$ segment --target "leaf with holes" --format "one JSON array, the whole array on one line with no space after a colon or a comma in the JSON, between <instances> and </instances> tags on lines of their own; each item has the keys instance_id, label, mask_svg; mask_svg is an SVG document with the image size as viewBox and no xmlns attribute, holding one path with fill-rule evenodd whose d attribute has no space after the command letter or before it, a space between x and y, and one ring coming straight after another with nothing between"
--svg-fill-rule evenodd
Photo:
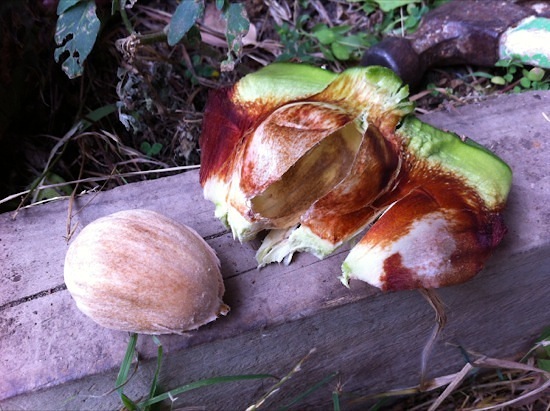
<instances>
[{"instance_id":1,"label":"leaf with holes","mask_svg":"<svg viewBox=\"0 0 550 411\"><path fill-rule=\"evenodd\" d=\"M57 46L54 55L56 62L60 62L63 70L70 79L74 78L82 75L84 62L94 46L100 27L100 22L96 14L96 6L93 0L82 1L67 7L67 2L63 2L64 6L60 2L58 10L61 10L56 26L55 39Z\"/></svg>"},{"instance_id":2,"label":"leaf with holes","mask_svg":"<svg viewBox=\"0 0 550 411\"><path fill-rule=\"evenodd\" d=\"M226 36L228 47L227 59L222 64L222 71L231 71L234 66L235 60L234 56L238 59L242 49L242 38L249 32L250 25L244 4L238 3L230 4L224 14L224 16L227 22Z\"/></svg>"}]
</instances>

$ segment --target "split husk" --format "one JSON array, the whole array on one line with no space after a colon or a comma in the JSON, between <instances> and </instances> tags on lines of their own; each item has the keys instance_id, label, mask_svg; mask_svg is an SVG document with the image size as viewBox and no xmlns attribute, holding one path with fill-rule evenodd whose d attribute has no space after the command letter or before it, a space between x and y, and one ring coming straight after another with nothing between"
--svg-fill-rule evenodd
<instances>
[{"instance_id":1,"label":"split husk","mask_svg":"<svg viewBox=\"0 0 550 411\"><path fill-rule=\"evenodd\" d=\"M215 204L217 217L230 227L235 238L241 241L252 239L262 230L270 230L257 253L259 267L274 262L290 263L293 253L307 251L322 259L367 229L366 234L352 249L342 266L342 282L347 285L350 279L357 278L385 290L421 288L430 289L466 281L475 275L506 232L502 214L511 184L512 171L501 159L476 143L425 124L412 115L414 106L408 99L408 89L391 70L376 66L349 69L339 74L301 64L275 63L243 78L232 87L212 92L206 110L200 142L202 155L200 176L206 198Z\"/></svg>"}]
</instances>

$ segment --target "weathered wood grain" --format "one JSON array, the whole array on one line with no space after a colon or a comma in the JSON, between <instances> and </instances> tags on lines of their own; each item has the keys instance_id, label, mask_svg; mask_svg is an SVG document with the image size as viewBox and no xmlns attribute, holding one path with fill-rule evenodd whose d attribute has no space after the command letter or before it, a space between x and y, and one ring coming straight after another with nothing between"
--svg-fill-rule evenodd
<instances>
[{"instance_id":1,"label":"weathered wood grain","mask_svg":"<svg viewBox=\"0 0 550 411\"><path fill-rule=\"evenodd\" d=\"M239 245L213 216L213 206L203 199L196 171L175 176L124 186L106 192L87 194L77 199L71 224L78 224L77 232L94 219L121 209L142 208L154 209L196 229L220 255L231 314L191 334L160 337L166 352L162 378L165 389L204 377L253 372L284 374L313 347L317 348L303 368L271 402L280 405L337 370L346 390L364 394L417 383L421 349L433 324L433 312L417 291L384 294L356 281L348 291L337 279L346 248L322 262L309 255L299 255L289 267L273 265L257 271L254 258L254 243ZM550 127L550 92L536 92L497 98L451 111L430 114L423 119L433 124L472 137L501 155L514 169L514 184L505 218L510 232L483 272L472 282L440 291L449 311L449 323L431 361L431 375L459 370L464 360L459 350L443 343L447 341L493 356L508 356L526 348L549 322L550 285L547 280L550 269L550 183L548 142ZM9 214L0 215L0 401L4 409L62 409L115 409L118 401L115 394L100 396L112 389L128 338L126 334L98 327L77 310L63 283L63 261L66 250L67 201L22 210L14 221ZM199 405L209 409L240 409L259 397L273 381L230 384L190 393L177 401L176 406ZM147 393L157 349L149 337L141 336L138 347L144 361L126 392L136 398ZM316 394L328 400L337 379Z\"/></svg>"}]
</instances>

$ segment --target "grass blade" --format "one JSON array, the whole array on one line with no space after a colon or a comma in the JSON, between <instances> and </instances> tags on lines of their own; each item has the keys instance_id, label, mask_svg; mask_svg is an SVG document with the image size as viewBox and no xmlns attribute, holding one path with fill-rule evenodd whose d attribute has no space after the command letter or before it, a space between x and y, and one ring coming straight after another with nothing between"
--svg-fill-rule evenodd
<instances>
[{"instance_id":1,"label":"grass blade","mask_svg":"<svg viewBox=\"0 0 550 411\"><path fill-rule=\"evenodd\" d=\"M158 387L158 380L160 372L163 355L163 348L159 340L156 336L153 336L153 340L158 347L157 352L157 362L156 367L151 386L148 398L153 398L156 394Z\"/></svg>"},{"instance_id":2,"label":"grass blade","mask_svg":"<svg viewBox=\"0 0 550 411\"><path fill-rule=\"evenodd\" d=\"M494 75L481 71L478 71L468 74L473 77L481 77L490 79L494 77Z\"/></svg>"},{"instance_id":3,"label":"grass blade","mask_svg":"<svg viewBox=\"0 0 550 411\"><path fill-rule=\"evenodd\" d=\"M118 392L122 395L123 393L123 385L127 382L129 373L134 355L138 334L136 333L132 333L129 340L125 355L120 368L115 384Z\"/></svg>"},{"instance_id":4,"label":"grass blade","mask_svg":"<svg viewBox=\"0 0 550 411\"><path fill-rule=\"evenodd\" d=\"M84 117L81 121L81 131L84 131L92 125L98 122L103 118L111 114L116 112L118 110L116 104L109 104L103 106L88 113Z\"/></svg>"},{"instance_id":5,"label":"grass blade","mask_svg":"<svg viewBox=\"0 0 550 411\"><path fill-rule=\"evenodd\" d=\"M139 410L138 405L123 393L121 391L119 394L121 398L121 400L124 406L124 408L128 410L129 411L137 411Z\"/></svg>"},{"instance_id":6,"label":"grass blade","mask_svg":"<svg viewBox=\"0 0 550 411\"><path fill-rule=\"evenodd\" d=\"M276 411L284 411L288 410L292 406L297 404L308 396L335 378L339 373L335 372L326 377L322 380L317 383L304 392L297 396L292 399L289 403L282 407Z\"/></svg>"},{"instance_id":7,"label":"grass blade","mask_svg":"<svg viewBox=\"0 0 550 411\"><path fill-rule=\"evenodd\" d=\"M156 396L138 404L138 407L147 407L170 398L173 400L175 396L201 387L224 383L248 380L272 378L278 378L269 374L244 374L242 375L226 376L214 377L196 381L192 383L181 386Z\"/></svg>"},{"instance_id":8,"label":"grass blade","mask_svg":"<svg viewBox=\"0 0 550 411\"><path fill-rule=\"evenodd\" d=\"M335 391L332 393L333 409L335 411L340 411L341 408L340 407L339 395L337 391Z\"/></svg>"}]
</instances>

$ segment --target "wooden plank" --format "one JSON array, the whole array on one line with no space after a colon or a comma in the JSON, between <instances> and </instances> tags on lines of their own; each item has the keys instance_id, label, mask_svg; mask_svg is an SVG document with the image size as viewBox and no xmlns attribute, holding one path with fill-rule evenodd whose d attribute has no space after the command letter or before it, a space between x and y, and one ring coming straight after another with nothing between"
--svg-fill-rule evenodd
<instances>
[{"instance_id":1,"label":"wooden plank","mask_svg":"<svg viewBox=\"0 0 550 411\"><path fill-rule=\"evenodd\" d=\"M219 254L227 289L226 299L233 312L214 323L184 336L164 336L160 338L167 353L163 369L163 383L166 389L207 376L254 372L283 374L313 347L318 348L298 375L272 401L281 404L337 370L346 390L368 393L417 383L421 349L433 324L433 312L416 291L384 294L362 283L353 282L350 290L342 287L337 278L346 249L321 262L308 255L299 255L289 267L273 265L257 271L254 258L255 243L239 245L213 216L213 206L203 199L196 171L179 175L120 187L106 192L88 194L78 198L72 223L81 228L102 215L128 208L154 209L196 229ZM450 111L429 114L424 121L472 137L501 155L514 169L514 184L506 216L510 232L485 269L474 281L440 291L449 311L449 324L431 362L432 375L459 370L464 360L457 349L444 345L443 341L458 342L471 349L491 355L507 356L525 348L549 321L550 285L544 280L550 272L549 153L546 138L550 129L550 92L536 92L501 97ZM112 389L128 338L126 334L98 327L77 310L63 284L62 269L66 245L67 202L63 201L22 210L14 221L9 214L0 215L0 350L0 407L34 409L46 403L57 409L117 408L117 395L94 397ZM225 409L230 399L232 408L242 408L257 398L271 382L243 382L188 394L175 405L202 405L209 409ZM141 336L138 349L144 360L127 391L136 397L145 394L152 374L156 349L150 338ZM318 395L330 396L328 386Z\"/></svg>"}]
</instances>

